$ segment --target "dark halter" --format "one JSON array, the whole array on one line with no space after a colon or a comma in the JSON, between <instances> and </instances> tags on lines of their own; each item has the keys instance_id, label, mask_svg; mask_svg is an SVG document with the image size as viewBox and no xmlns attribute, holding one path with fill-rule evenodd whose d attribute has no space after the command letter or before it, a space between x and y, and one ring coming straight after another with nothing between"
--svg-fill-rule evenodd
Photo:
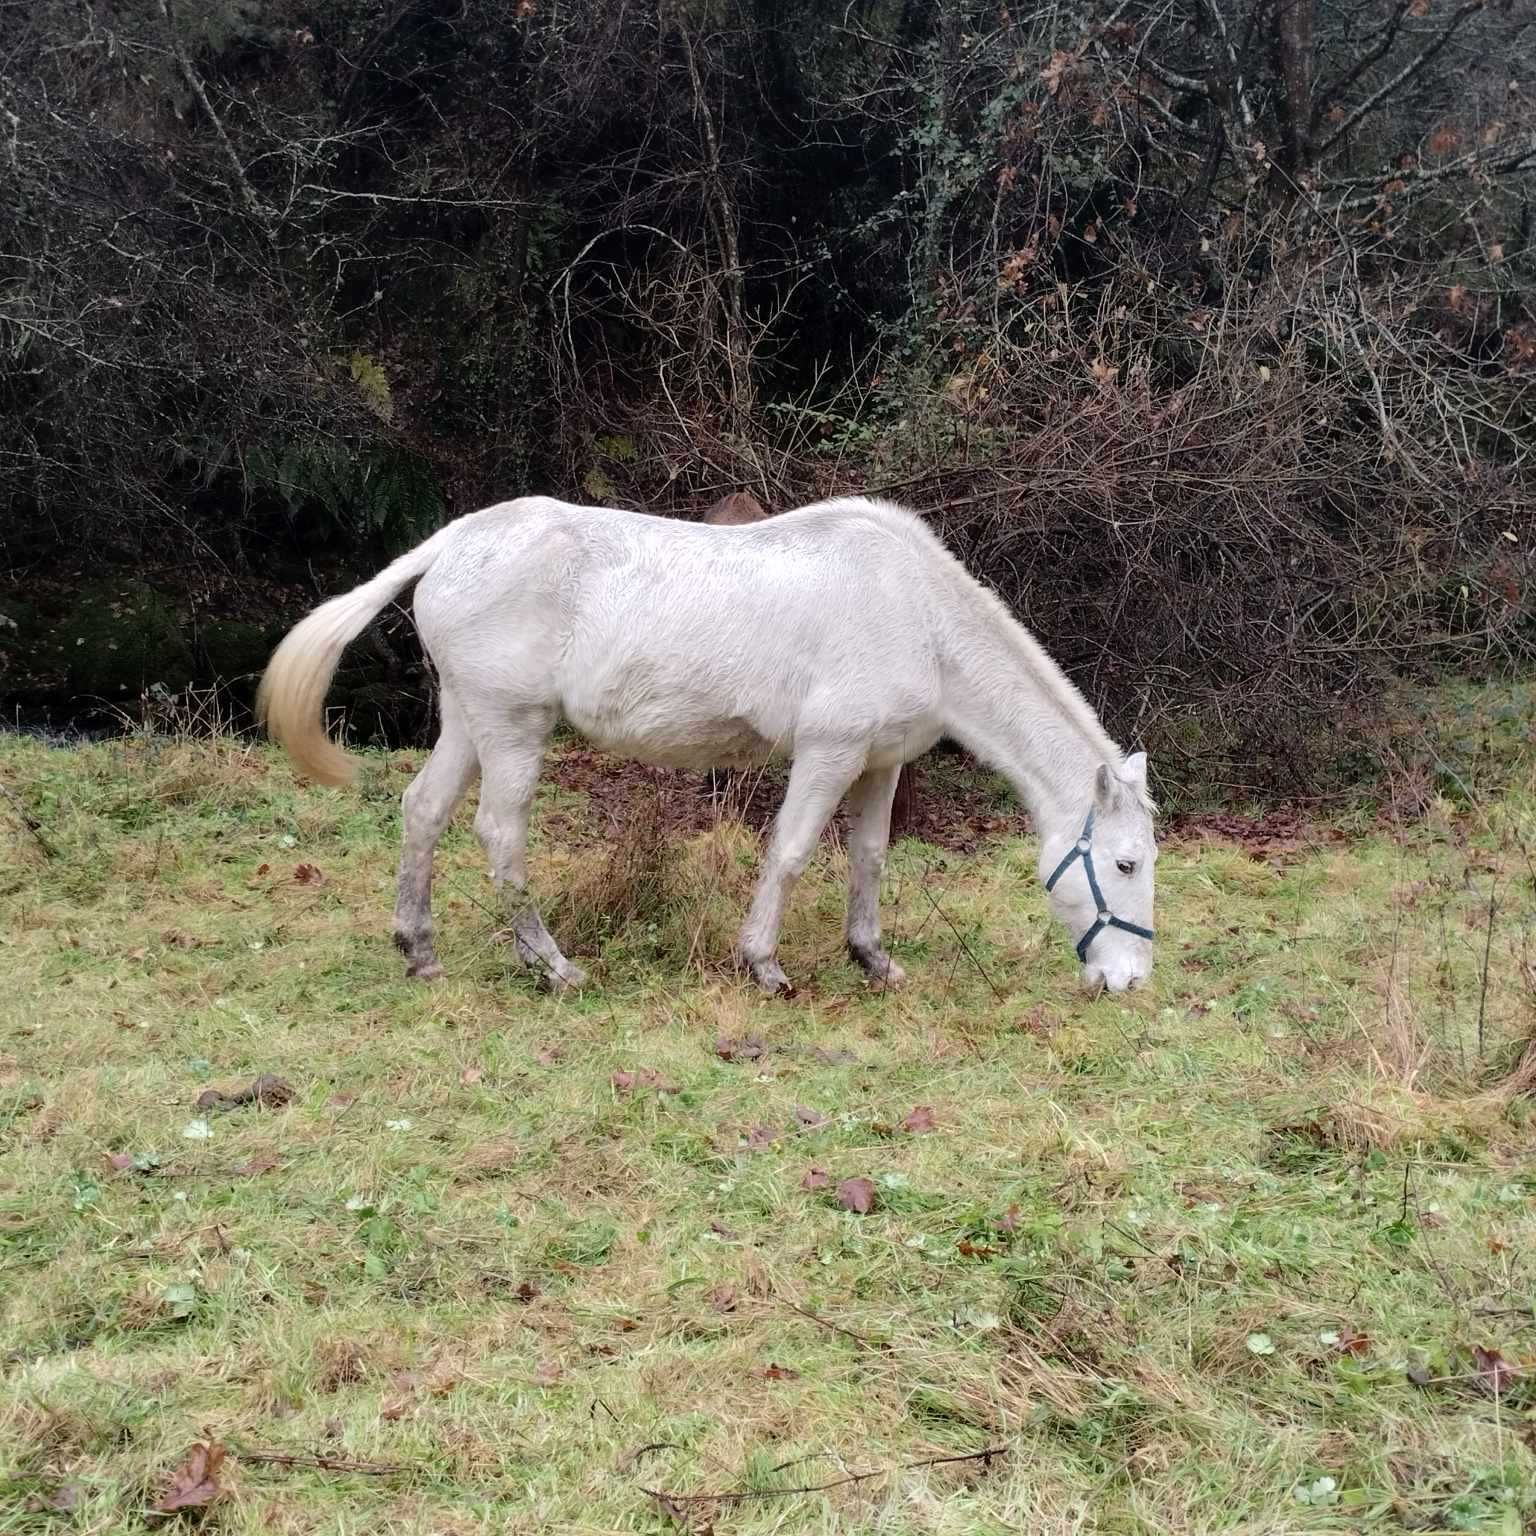
<instances>
[{"instance_id":1,"label":"dark halter","mask_svg":"<svg viewBox=\"0 0 1536 1536\"><path fill-rule=\"evenodd\" d=\"M1092 852L1092 835L1095 811L1090 808L1080 836L1045 883L1045 891L1050 892L1071 865L1081 857L1095 907L1096 919L1076 944L1076 950L1080 963L1086 964L1087 952L1094 939L1107 927L1112 927L1149 940L1154 938L1154 930L1131 923L1110 912L1095 873Z\"/></svg>"}]
</instances>

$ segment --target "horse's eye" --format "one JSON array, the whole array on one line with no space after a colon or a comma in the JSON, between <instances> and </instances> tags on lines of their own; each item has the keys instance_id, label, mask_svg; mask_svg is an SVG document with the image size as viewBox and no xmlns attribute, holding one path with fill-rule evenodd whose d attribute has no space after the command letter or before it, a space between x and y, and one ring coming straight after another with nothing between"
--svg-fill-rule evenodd
<instances>
[{"instance_id":1,"label":"horse's eye","mask_svg":"<svg viewBox=\"0 0 1536 1536\"><path fill-rule=\"evenodd\" d=\"M1134 861L1128 860L1118 860L1116 866L1120 874L1124 876L1129 877L1135 873L1136 865Z\"/></svg>"}]
</instances>

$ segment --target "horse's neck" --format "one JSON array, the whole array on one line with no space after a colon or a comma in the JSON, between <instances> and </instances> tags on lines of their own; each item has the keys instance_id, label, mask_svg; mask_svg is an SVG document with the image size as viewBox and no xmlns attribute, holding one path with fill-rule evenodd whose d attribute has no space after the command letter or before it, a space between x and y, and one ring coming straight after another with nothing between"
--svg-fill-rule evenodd
<instances>
[{"instance_id":1,"label":"horse's neck","mask_svg":"<svg viewBox=\"0 0 1536 1536\"><path fill-rule=\"evenodd\" d=\"M948 731L1009 779L1030 811L1039 832L1044 833L1080 819L1091 801L1094 772L1101 761L1118 767L1123 757L1084 698L1033 638L989 593L969 583L951 631L945 682Z\"/></svg>"}]
</instances>

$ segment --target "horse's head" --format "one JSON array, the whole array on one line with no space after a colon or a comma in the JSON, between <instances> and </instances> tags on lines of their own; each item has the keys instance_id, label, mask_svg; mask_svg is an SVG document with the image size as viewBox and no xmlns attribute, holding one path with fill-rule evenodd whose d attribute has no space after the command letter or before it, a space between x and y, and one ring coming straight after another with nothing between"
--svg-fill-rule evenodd
<instances>
[{"instance_id":1,"label":"horse's head","mask_svg":"<svg viewBox=\"0 0 1536 1536\"><path fill-rule=\"evenodd\" d=\"M1054 916L1066 927L1082 964L1084 985L1119 993L1147 980L1151 966L1156 851L1145 754L1136 753L1117 766L1101 762L1095 773L1092 802L1082 821L1055 828L1042 838L1040 869Z\"/></svg>"}]
</instances>

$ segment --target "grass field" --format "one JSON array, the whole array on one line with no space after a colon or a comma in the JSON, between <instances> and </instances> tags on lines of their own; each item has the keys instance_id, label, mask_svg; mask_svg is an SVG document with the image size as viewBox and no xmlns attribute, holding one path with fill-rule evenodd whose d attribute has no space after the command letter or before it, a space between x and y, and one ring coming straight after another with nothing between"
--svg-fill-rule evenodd
<instances>
[{"instance_id":1,"label":"grass field","mask_svg":"<svg viewBox=\"0 0 1536 1536\"><path fill-rule=\"evenodd\" d=\"M839 952L841 852L830 842L796 897L781 953L801 995L762 1002L721 966L758 845L729 821L677 843L643 795L615 830L569 789L546 792L535 868L559 923L593 952L594 986L573 1002L543 997L499 946L467 813L444 841L437 905L445 982L407 984L388 942L401 757L372 756L356 791L304 789L269 749L136 738L66 751L0 740L0 1206L0 1532L134 1532L196 1522L218 1532L1492 1532L1536 1530L1536 1079L1531 800L1522 769L1486 785L1454 773L1420 786L1412 818L1193 825L1164 842L1154 986L1125 1000L1080 995L1068 945L1047 923L1027 841L1011 821L969 855L906 842L892 857L885 912L910 988L871 995ZM262 1074L283 1078L287 1103L198 1107Z\"/></svg>"}]
</instances>

